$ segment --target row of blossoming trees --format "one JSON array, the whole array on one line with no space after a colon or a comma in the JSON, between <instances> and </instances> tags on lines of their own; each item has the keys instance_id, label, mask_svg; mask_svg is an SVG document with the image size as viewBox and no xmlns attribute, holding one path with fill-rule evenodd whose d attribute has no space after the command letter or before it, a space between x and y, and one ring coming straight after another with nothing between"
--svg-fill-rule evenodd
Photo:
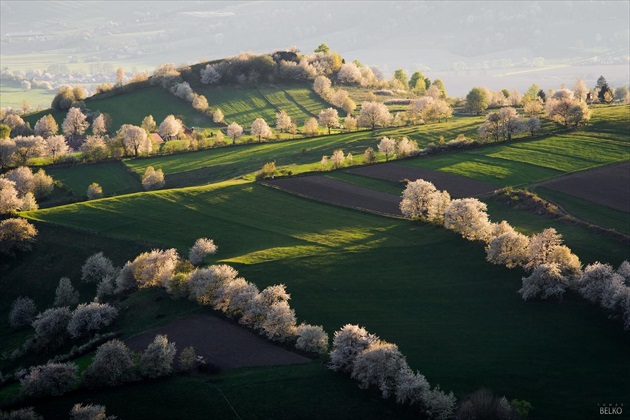
<instances>
[{"instance_id":1,"label":"row of blossoming trees","mask_svg":"<svg viewBox=\"0 0 630 420\"><path fill-rule=\"evenodd\" d=\"M186 298L205 306L209 306L273 341L293 343L297 349L313 353L326 354L330 348L328 336L321 326L298 324L294 310L289 305L290 296L283 285L274 285L261 290L254 284L239 276L237 271L226 265L201 266L207 256L216 253L217 247L211 239L199 238L190 250L187 260L181 259L175 249L146 251L119 269L101 252L88 258L82 268L82 281L97 285L97 301L77 305L79 297L68 278L62 278L56 291L54 307L35 315L36 309L32 300L22 297L14 302L10 315L11 325L16 328L32 326L36 334L9 357L18 359L28 352L52 352L72 340L90 337L113 324L119 311L114 306L103 301L115 301L117 296L138 289L159 286L175 297ZM452 393L444 393L439 386L432 387L423 375L411 369L396 345L380 339L357 325L348 324L335 333L330 354L330 369L351 375L364 390L371 387L379 390L383 398L395 398L398 403L414 406L431 418L444 419L452 415L456 402ZM43 365L35 366L17 373L24 393L29 396L60 395L80 386L91 387L113 386L130 381L167 375L172 373L176 347L163 336L157 336L140 357L135 357L125 344L115 339L100 345L92 362L79 379L77 366L58 357ZM196 358L188 350L180 355L180 365L188 369L194 367Z\"/></svg>"},{"instance_id":2,"label":"row of blossoming trees","mask_svg":"<svg viewBox=\"0 0 630 420\"><path fill-rule=\"evenodd\" d=\"M562 237L555 229L549 228L530 237L518 232L505 221L494 223L489 220L486 204L474 198L468 198L452 200L447 191L438 191L431 182L420 179L409 183L403 193L400 209L404 216L439 224L462 235L466 239L483 243L486 249L487 260L494 264L504 265L509 268L518 267L524 268L528 275L522 279L522 286L519 292L524 300L559 298L568 290L574 290L582 297L598 305L615 317L622 320L625 329L630 331L630 264L625 260L615 272L612 266L598 262L588 265L583 270L580 260L567 246L562 244Z\"/></svg>"}]
</instances>

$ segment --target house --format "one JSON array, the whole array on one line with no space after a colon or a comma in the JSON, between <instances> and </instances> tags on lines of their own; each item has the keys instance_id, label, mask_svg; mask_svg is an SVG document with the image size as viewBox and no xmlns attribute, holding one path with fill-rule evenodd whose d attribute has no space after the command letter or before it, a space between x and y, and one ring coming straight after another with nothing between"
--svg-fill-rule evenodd
<instances>
[{"instance_id":1,"label":"house","mask_svg":"<svg viewBox=\"0 0 630 420\"><path fill-rule=\"evenodd\" d=\"M150 137L152 142L154 143L158 143L159 144L164 143L164 141L161 136L157 133L150 133Z\"/></svg>"}]
</instances>

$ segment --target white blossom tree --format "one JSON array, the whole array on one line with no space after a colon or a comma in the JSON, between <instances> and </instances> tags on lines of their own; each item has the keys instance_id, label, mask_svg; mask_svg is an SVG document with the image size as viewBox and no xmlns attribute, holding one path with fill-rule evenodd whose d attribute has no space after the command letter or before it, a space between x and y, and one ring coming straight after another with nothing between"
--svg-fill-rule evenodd
<instances>
[{"instance_id":1,"label":"white blossom tree","mask_svg":"<svg viewBox=\"0 0 630 420\"><path fill-rule=\"evenodd\" d=\"M137 256L131 264L131 270L136 287L143 288L161 286L165 286L172 276L179 261L179 256L176 250L172 248L165 250L155 249L149 252L143 253Z\"/></svg>"},{"instance_id":2,"label":"white blossom tree","mask_svg":"<svg viewBox=\"0 0 630 420\"><path fill-rule=\"evenodd\" d=\"M89 200L92 200L97 198L101 198L103 195L103 190L99 183L92 182L88 187L87 192L86 190L86 195Z\"/></svg>"},{"instance_id":3,"label":"white blossom tree","mask_svg":"<svg viewBox=\"0 0 630 420\"><path fill-rule=\"evenodd\" d=\"M140 371L143 376L150 378L155 378L171 374L173 370L173 361L177 350L176 349L175 343L169 342L166 335L157 335L153 341L149 344L147 348L143 353L140 359Z\"/></svg>"},{"instance_id":4,"label":"white blossom tree","mask_svg":"<svg viewBox=\"0 0 630 420\"><path fill-rule=\"evenodd\" d=\"M63 394L74 388L77 382L77 376L78 366L73 363L49 363L45 365L34 366L29 369L29 373L20 380L22 391L26 395L34 397L49 396L47 395L58 396Z\"/></svg>"},{"instance_id":5,"label":"white blossom tree","mask_svg":"<svg viewBox=\"0 0 630 420\"><path fill-rule=\"evenodd\" d=\"M366 389L370 386L375 386L380 390L383 398L386 399L393 395L395 395L398 377L401 370L408 367L406 360L395 344L379 341L357 354L352 367L351 377L359 382L359 388Z\"/></svg>"},{"instance_id":6,"label":"white blossom tree","mask_svg":"<svg viewBox=\"0 0 630 420\"><path fill-rule=\"evenodd\" d=\"M272 304L266 309L264 319L261 325L261 329L267 338L271 340L283 342L294 338L297 334L296 319L295 311L290 307L287 301L279 301Z\"/></svg>"},{"instance_id":7,"label":"white blossom tree","mask_svg":"<svg viewBox=\"0 0 630 420\"><path fill-rule=\"evenodd\" d=\"M270 128L266 122L263 118L257 118L251 125L250 131L252 135L258 137L259 144L262 140L262 138L267 138L271 136L272 132Z\"/></svg>"},{"instance_id":8,"label":"white blossom tree","mask_svg":"<svg viewBox=\"0 0 630 420\"><path fill-rule=\"evenodd\" d=\"M34 226L25 219L17 218L8 218L0 222L0 254L11 256L15 256L16 252L21 252L30 251L33 243L35 242L35 237L38 233ZM0 188L0 198L3 198L2 190Z\"/></svg>"},{"instance_id":9,"label":"white blossom tree","mask_svg":"<svg viewBox=\"0 0 630 420\"><path fill-rule=\"evenodd\" d=\"M116 274L116 270L111 260L105 256L103 252L98 252L87 258L81 269L82 274L81 277L82 281L89 283L97 283L106 277L113 276Z\"/></svg>"},{"instance_id":10,"label":"white blossom tree","mask_svg":"<svg viewBox=\"0 0 630 420\"><path fill-rule=\"evenodd\" d=\"M386 161L388 161L390 156L391 156L395 153L396 149L396 143L395 139L386 137L383 137L380 142L379 141L378 148L379 152L385 155Z\"/></svg>"},{"instance_id":11,"label":"white blossom tree","mask_svg":"<svg viewBox=\"0 0 630 420\"><path fill-rule=\"evenodd\" d=\"M329 339L328 334L324 331L322 326L317 326L305 324L301 324L298 328L298 337L296 341L296 348L304 351L322 354L328 353L328 345Z\"/></svg>"},{"instance_id":12,"label":"white blossom tree","mask_svg":"<svg viewBox=\"0 0 630 420\"><path fill-rule=\"evenodd\" d=\"M197 265L201 264L206 256L217 253L218 247L215 245L213 240L206 238L198 238L193 246L189 249L189 260L193 265Z\"/></svg>"},{"instance_id":13,"label":"white blossom tree","mask_svg":"<svg viewBox=\"0 0 630 420\"><path fill-rule=\"evenodd\" d=\"M456 231L468 240L479 240L486 241L489 239L491 226L487 212L487 205L475 198L465 198L461 199L452 200L445 212L444 217L444 226L448 229Z\"/></svg>"},{"instance_id":14,"label":"white blossom tree","mask_svg":"<svg viewBox=\"0 0 630 420\"><path fill-rule=\"evenodd\" d=\"M59 129L57 122L51 114L47 114L41 118L37 121L34 127L34 133L39 136L41 136L45 139L58 133Z\"/></svg>"},{"instance_id":15,"label":"white blossom tree","mask_svg":"<svg viewBox=\"0 0 630 420\"><path fill-rule=\"evenodd\" d=\"M73 338L81 337L90 333L98 331L110 325L114 321L118 314L118 310L106 303L91 302L87 304L81 304L72 312L72 316L67 327L68 331Z\"/></svg>"},{"instance_id":16,"label":"white blossom tree","mask_svg":"<svg viewBox=\"0 0 630 420\"><path fill-rule=\"evenodd\" d=\"M176 119L173 115L169 115L160 123L158 131L159 135L166 140L169 140L175 137L180 133L183 132L183 123L178 119Z\"/></svg>"},{"instance_id":17,"label":"white blossom tree","mask_svg":"<svg viewBox=\"0 0 630 420\"><path fill-rule=\"evenodd\" d=\"M48 155L52 157L53 162L56 162L58 158L69 154L71 150L64 136L58 135L53 135L45 139L45 148Z\"/></svg>"},{"instance_id":18,"label":"white blossom tree","mask_svg":"<svg viewBox=\"0 0 630 420\"><path fill-rule=\"evenodd\" d=\"M421 403L423 397L430 389L430 384L420 372L413 372L408 366L401 368L397 375L396 382L396 403L403 404L416 405Z\"/></svg>"},{"instance_id":19,"label":"white blossom tree","mask_svg":"<svg viewBox=\"0 0 630 420\"><path fill-rule=\"evenodd\" d=\"M36 347L43 349L55 349L64 343L68 336L67 327L72 315L70 310L66 307L48 309L37 315L36 319L33 321L32 325L35 330Z\"/></svg>"},{"instance_id":20,"label":"white blossom tree","mask_svg":"<svg viewBox=\"0 0 630 420\"><path fill-rule=\"evenodd\" d=\"M432 183L419 179L408 183L403 193L400 205L401 212L405 217L412 218L420 218L441 223L444 218L444 213L450 202L450 195L445 191L438 191Z\"/></svg>"},{"instance_id":21,"label":"white blossom tree","mask_svg":"<svg viewBox=\"0 0 630 420\"><path fill-rule=\"evenodd\" d=\"M27 297L19 297L13 302L9 316L9 322L12 328L20 328L28 326L32 323L36 313L36 307L34 301Z\"/></svg>"},{"instance_id":22,"label":"white blossom tree","mask_svg":"<svg viewBox=\"0 0 630 420\"><path fill-rule=\"evenodd\" d=\"M546 263L537 266L532 272L529 277L522 277L522 287L519 291L524 301L535 299L539 297L542 299L548 299L554 297L561 299L569 285L567 278L562 275L560 268L556 263Z\"/></svg>"},{"instance_id":23,"label":"white blossom tree","mask_svg":"<svg viewBox=\"0 0 630 420\"><path fill-rule=\"evenodd\" d=\"M94 135L98 136L102 136L106 134L108 129L106 120L104 114L100 114L93 120L92 125L92 131Z\"/></svg>"},{"instance_id":24,"label":"white blossom tree","mask_svg":"<svg viewBox=\"0 0 630 420\"><path fill-rule=\"evenodd\" d=\"M143 120L141 124L141 127L149 133L154 132L157 130L157 125L152 115L147 115Z\"/></svg>"},{"instance_id":25,"label":"white blossom tree","mask_svg":"<svg viewBox=\"0 0 630 420\"><path fill-rule=\"evenodd\" d=\"M190 291L190 297L194 300L201 304L211 305L216 298L217 291L224 285L236 279L238 272L230 266L224 265L214 265L207 268L193 270L189 277Z\"/></svg>"},{"instance_id":26,"label":"white blossom tree","mask_svg":"<svg viewBox=\"0 0 630 420\"><path fill-rule=\"evenodd\" d=\"M0 178L0 214L9 214L14 212L18 210L22 207L23 201L20 197L14 181L4 178Z\"/></svg>"},{"instance_id":27,"label":"white blossom tree","mask_svg":"<svg viewBox=\"0 0 630 420\"><path fill-rule=\"evenodd\" d=\"M318 134L318 123L316 119L312 117L306 120L304 125L303 130L306 135L313 136L317 134Z\"/></svg>"},{"instance_id":28,"label":"white blossom tree","mask_svg":"<svg viewBox=\"0 0 630 420\"><path fill-rule=\"evenodd\" d=\"M68 277L62 277L60 280L55 292L55 299L53 305L57 307L71 307L75 305L79 302L79 292L73 287L71 282Z\"/></svg>"},{"instance_id":29,"label":"white blossom tree","mask_svg":"<svg viewBox=\"0 0 630 420\"><path fill-rule=\"evenodd\" d=\"M84 405L80 403L74 405L70 411L70 420L115 420L117 416L106 416L106 407L101 405L92 404L88 404Z\"/></svg>"},{"instance_id":30,"label":"white blossom tree","mask_svg":"<svg viewBox=\"0 0 630 420\"><path fill-rule=\"evenodd\" d=\"M494 264L503 265L509 268L523 265L527 262L528 254L529 238L521 233L512 231L504 233L495 237L491 241L486 249L486 260Z\"/></svg>"},{"instance_id":31,"label":"white blossom tree","mask_svg":"<svg viewBox=\"0 0 630 420\"><path fill-rule=\"evenodd\" d=\"M286 111L282 110L280 112L276 114L276 129L280 131L281 132L287 131L292 123L290 116L288 115Z\"/></svg>"},{"instance_id":32,"label":"white blossom tree","mask_svg":"<svg viewBox=\"0 0 630 420\"><path fill-rule=\"evenodd\" d=\"M73 138L78 135L83 135L89 126L89 122L87 121L87 117L83 114L79 108L74 107L69 109L67 114L62 124L62 130L65 135Z\"/></svg>"},{"instance_id":33,"label":"white blossom tree","mask_svg":"<svg viewBox=\"0 0 630 420\"><path fill-rule=\"evenodd\" d=\"M538 266L549 262L553 250L562 244L562 236L553 228L548 228L539 233L531 236L527 251L528 256L527 259L527 263L523 266L528 270L533 270Z\"/></svg>"},{"instance_id":34,"label":"white blossom tree","mask_svg":"<svg viewBox=\"0 0 630 420\"><path fill-rule=\"evenodd\" d=\"M423 394L422 403L424 410L429 417L429 418L439 420L446 420L452 418L456 405L456 399L452 392L447 394L440 389L439 385Z\"/></svg>"},{"instance_id":35,"label":"white blossom tree","mask_svg":"<svg viewBox=\"0 0 630 420\"><path fill-rule=\"evenodd\" d=\"M132 352L122 341L116 340L111 340L99 346L93 361L83 374L83 380L89 387L104 386L117 386L131 377L133 365Z\"/></svg>"},{"instance_id":36,"label":"white blossom tree","mask_svg":"<svg viewBox=\"0 0 630 420\"><path fill-rule=\"evenodd\" d=\"M372 334L368 333L366 329L357 325L347 324L339 330L335 332L333 340L332 350L330 354L330 368L336 371L340 371L351 372L356 358L363 351L378 341L378 337Z\"/></svg>"},{"instance_id":37,"label":"white blossom tree","mask_svg":"<svg viewBox=\"0 0 630 420\"><path fill-rule=\"evenodd\" d=\"M358 67L353 63L347 63L342 65L337 74L337 79L339 83L344 84L352 85L356 85L360 84L362 77L361 73Z\"/></svg>"},{"instance_id":38,"label":"white blossom tree","mask_svg":"<svg viewBox=\"0 0 630 420\"><path fill-rule=\"evenodd\" d=\"M146 191L158 189L164 187L165 183L165 178L162 169L155 169L151 166L148 166L143 175L142 180L142 185Z\"/></svg>"},{"instance_id":39,"label":"white blossom tree","mask_svg":"<svg viewBox=\"0 0 630 420\"><path fill-rule=\"evenodd\" d=\"M137 157L141 154L147 154L151 152L152 148L152 143L147 134L146 130L140 127L126 124L119 129L119 134L122 138L127 153L132 154Z\"/></svg>"},{"instance_id":40,"label":"white blossom tree","mask_svg":"<svg viewBox=\"0 0 630 420\"><path fill-rule=\"evenodd\" d=\"M389 124L392 118L390 112L384 104L376 102L362 102L360 114L358 120L358 125L365 127L370 127L373 131L376 126L385 126Z\"/></svg>"},{"instance_id":41,"label":"white blossom tree","mask_svg":"<svg viewBox=\"0 0 630 420\"><path fill-rule=\"evenodd\" d=\"M326 76L320 75L315 80L313 84L313 90L320 96L326 99L332 96L332 87L331 89L332 84L330 80Z\"/></svg>"},{"instance_id":42,"label":"white blossom tree","mask_svg":"<svg viewBox=\"0 0 630 420\"><path fill-rule=\"evenodd\" d=\"M224 115L220 108L216 108L212 115L213 119L213 121L217 124L219 124L224 122Z\"/></svg>"},{"instance_id":43,"label":"white blossom tree","mask_svg":"<svg viewBox=\"0 0 630 420\"><path fill-rule=\"evenodd\" d=\"M236 139L240 137L243 133L243 127L236 123L237 122L233 122L227 126L227 133L228 137L232 138L234 144L236 143Z\"/></svg>"},{"instance_id":44,"label":"white blossom tree","mask_svg":"<svg viewBox=\"0 0 630 420\"><path fill-rule=\"evenodd\" d=\"M413 155L418 152L419 148L417 142L414 140L410 140L406 137L403 137L402 139L396 142L396 148L395 153L398 158L402 158Z\"/></svg>"},{"instance_id":45,"label":"white blossom tree","mask_svg":"<svg viewBox=\"0 0 630 420\"><path fill-rule=\"evenodd\" d=\"M333 108L329 108L322 110L319 114L319 125L325 126L328 130L328 134L330 135L332 127L339 127L339 116L337 110Z\"/></svg>"},{"instance_id":46,"label":"white blossom tree","mask_svg":"<svg viewBox=\"0 0 630 420\"><path fill-rule=\"evenodd\" d=\"M345 158L343 150L339 149L335 150L331 156L330 161L332 165L332 168L335 169L340 168L344 166Z\"/></svg>"}]
</instances>

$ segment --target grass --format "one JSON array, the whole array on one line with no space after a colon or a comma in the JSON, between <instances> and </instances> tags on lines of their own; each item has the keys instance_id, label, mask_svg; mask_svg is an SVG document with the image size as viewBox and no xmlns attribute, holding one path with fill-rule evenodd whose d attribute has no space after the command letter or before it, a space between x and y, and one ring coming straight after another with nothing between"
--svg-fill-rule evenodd
<instances>
[{"instance_id":1,"label":"grass","mask_svg":"<svg viewBox=\"0 0 630 420\"><path fill-rule=\"evenodd\" d=\"M570 214L576 217L594 224L620 232L630 234L630 214L595 203L561 192L542 187L536 187L535 192L543 198L550 200L559 205Z\"/></svg>"},{"instance_id":2,"label":"grass","mask_svg":"<svg viewBox=\"0 0 630 420\"><path fill-rule=\"evenodd\" d=\"M124 194L143 190L138 178L131 173L121 161L108 162L47 169L47 173L56 180L60 181L77 197L85 197L88 186L94 182L100 184L103 189L104 196L108 196Z\"/></svg>"},{"instance_id":3,"label":"grass","mask_svg":"<svg viewBox=\"0 0 630 420\"><path fill-rule=\"evenodd\" d=\"M455 391L459 396L485 385L508 397L529 400L536 409L536 418L578 417L596 407L601 398L623 401L630 391L629 384L618 371L630 368L626 355L630 340L619 324L611 321L598 309L570 296L562 302L524 303L517 294L522 272L486 264L482 246L466 241L443 228L389 219L317 203L250 183L232 182L217 185L130 195L23 214L30 218L101 232L109 236L178 247L183 253L198 236L212 237L220 247L215 259L235 265L243 276L261 287L277 283L286 283L299 319L322 326L331 333L347 322L359 323L388 341L397 343L412 367L424 373L431 382ZM629 254L626 246L607 241L582 228L557 223L569 246L586 262L601 260L617 265ZM489 211L493 220L504 218L523 230L539 230L555 223L531 214L493 206ZM166 231L163 226L178 226Z\"/></svg>"}]
</instances>

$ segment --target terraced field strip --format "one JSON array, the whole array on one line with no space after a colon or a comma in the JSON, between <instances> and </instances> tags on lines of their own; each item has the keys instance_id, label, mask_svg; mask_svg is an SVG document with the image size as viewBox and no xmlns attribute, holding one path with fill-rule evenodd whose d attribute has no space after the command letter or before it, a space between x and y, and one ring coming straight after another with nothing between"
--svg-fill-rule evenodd
<instances>
[{"instance_id":1,"label":"terraced field strip","mask_svg":"<svg viewBox=\"0 0 630 420\"><path fill-rule=\"evenodd\" d=\"M281 90L274 86L269 86L265 87L261 87L259 90L265 98L278 112L282 110L286 112L294 121L302 121L311 116L311 115L306 111L288 95L285 91ZM275 120L269 123L272 125L275 124Z\"/></svg>"},{"instance_id":2,"label":"terraced field strip","mask_svg":"<svg viewBox=\"0 0 630 420\"><path fill-rule=\"evenodd\" d=\"M448 191L453 198L472 197L486 195L497 189L494 185L462 176L444 172L423 168L400 165L396 163L384 163L382 164L366 166L350 169L346 172L359 175L394 181L423 179L432 182L438 189Z\"/></svg>"},{"instance_id":3,"label":"terraced field strip","mask_svg":"<svg viewBox=\"0 0 630 420\"><path fill-rule=\"evenodd\" d=\"M574 196L595 203L628 213L630 213L630 160L622 163L579 172L540 183L540 186Z\"/></svg>"},{"instance_id":4,"label":"terraced field strip","mask_svg":"<svg viewBox=\"0 0 630 420\"><path fill-rule=\"evenodd\" d=\"M189 346L193 346L198 354L212 365L224 370L242 367L267 366L306 363L311 360L276 345L245 328L213 316L199 314L174 321L166 325L154 328L142 334L126 340L126 344L133 350L139 352L144 350L157 334L167 335L170 341L176 342L180 351Z\"/></svg>"},{"instance_id":5,"label":"terraced field strip","mask_svg":"<svg viewBox=\"0 0 630 420\"><path fill-rule=\"evenodd\" d=\"M402 216L399 208L400 196L348 183L327 177L314 175L310 176L280 179L264 181L264 184L304 197L327 203L383 215L396 216Z\"/></svg>"},{"instance_id":6,"label":"terraced field strip","mask_svg":"<svg viewBox=\"0 0 630 420\"><path fill-rule=\"evenodd\" d=\"M318 95L309 88L289 87L285 87L284 91L293 101L301 106L305 110L306 114L313 116L317 116L321 110L325 109L331 106L331 105L322 100ZM304 123L303 121L296 122L300 125Z\"/></svg>"}]
</instances>

